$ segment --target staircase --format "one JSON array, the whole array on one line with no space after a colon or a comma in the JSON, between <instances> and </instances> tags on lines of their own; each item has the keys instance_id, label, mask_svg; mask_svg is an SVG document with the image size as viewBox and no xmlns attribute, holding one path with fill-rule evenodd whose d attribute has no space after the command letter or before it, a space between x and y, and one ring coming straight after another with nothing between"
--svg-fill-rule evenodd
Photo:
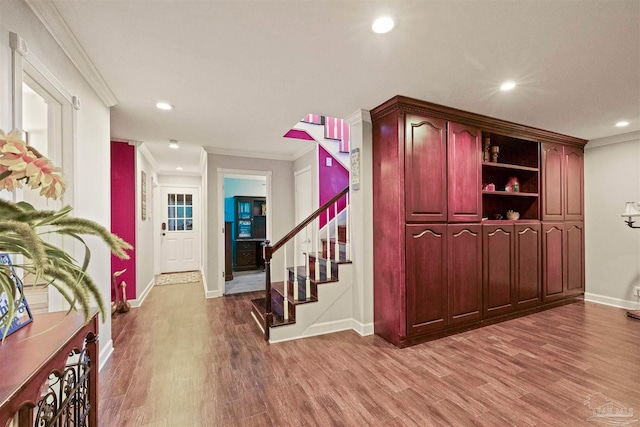
<instances>
[{"instance_id":1,"label":"staircase","mask_svg":"<svg viewBox=\"0 0 640 427\"><path fill-rule=\"evenodd\" d=\"M252 314L263 331L267 341L276 342L302 338L351 328L351 318L344 318L345 308L351 306L351 273L349 225L349 188L348 186L303 221L273 246L267 240L264 250L266 285L265 297L252 300ZM313 241L309 252L305 253L303 265L288 266L286 260L287 243L297 253L295 236L307 228L312 228ZM284 252L284 281L271 282L273 254L280 250ZM319 219L323 214L328 220L330 211L334 217L327 221L327 225L320 230ZM345 209L338 213L338 202L346 198Z\"/></svg>"}]
</instances>

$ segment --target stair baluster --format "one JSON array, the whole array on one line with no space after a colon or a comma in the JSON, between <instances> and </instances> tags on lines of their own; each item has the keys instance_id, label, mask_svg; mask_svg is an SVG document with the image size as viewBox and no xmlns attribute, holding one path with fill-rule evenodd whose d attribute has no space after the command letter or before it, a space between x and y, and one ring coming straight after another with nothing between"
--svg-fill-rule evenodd
<instances>
[{"instance_id":1,"label":"stair baluster","mask_svg":"<svg viewBox=\"0 0 640 427\"><path fill-rule=\"evenodd\" d=\"M294 265L293 278L293 297L294 301L299 300L298 277L296 265L297 258L298 254L298 238L293 239L294 244L293 265ZM286 285L288 278L288 272L284 280Z\"/></svg>"},{"instance_id":2,"label":"stair baluster","mask_svg":"<svg viewBox=\"0 0 640 427\"><path fill-rule=\"evenodd\" d=\"M335 234L335 242L334 251L336 263L340 261L339 237L339 231L338 210L338 203L337 200L334 204L334 212Z\"/></svg>"},{"instance_id":3,"label":"stair baluster","mask_svg":"<svg viewBox=\"0 0 640 427\"><path fill-rule=\"evenodd\" d=\"M263 254L265 262L265 278L266 282L265 291L265 303L264 336L265 341L269 341L270 335L270 328L273 323L272 301L271 288L271 262L273 250L269 240L264 241Z\"/></svg>"},{"instance_id":4,"label":"stair baluster","mask_svg":"<svg viewBox=\"0 0 640 427\"><path fill-rule=\"evenodd\" d=\"M345 252L346 260L351 260L351 254L350 237L351 231L350 216L351 218L350 211L350 193L346 193L346 205L345 209L346 221L346 233Z\"/></svg>"},{"instance_id":5,"label":"stair baluster","mask_svg":"<svg viewBox=\"0 0 640 427\"><path fill-rule=\"evenodd\" d=\"M326 212L326 228L327 232L326 237L327 242L326 245L326 275L327 279L331 279L331 253L330 230L330 207L327 207Z\"/></svg>"},{"instance_id":6,"label":"stair baluster","mask_svg":"<svg viewBox=\"0 0 640 427\"><path fill-rule=\"evenodd\" d=\"M283 316L286 321L289 317L288 308L288 289L287 280L288 276L287 263L287 257L286 242L283 246L284 264L284 279L283 294L284 292L283 299Z\"/></svg>"},{"instance_id":7,"label":"stair baluster","mask_svg":"<svg viewBox=\"0 0 640 427\"><path fill-rule=\"evenodd\" d=\"M310 265L309 258L309 247L307 246L307 250L304 257L305 261L305 275L306 279L305 286L305 300L309 300L311 286L310 281L310 268L309 263ZM306 228L305 226L306 231L307 241L307 245L309 243L308 235L309 237L309 226L308 224Z\"/></svg>"},{"instance_id":8,"label":"stair baluster","mask_svg":"<svg viewBox=\"0 0 640 427\"><path fill-rule=\"evenodd\" d=\"M315 266L314 264L315 279L316 281L320 279L319 258L319 252L318 254L319 247L318 240L320 232L319 217L314 220L316 224L313 236L314 241L315 255Z\"/></svg>"}]
</instances>

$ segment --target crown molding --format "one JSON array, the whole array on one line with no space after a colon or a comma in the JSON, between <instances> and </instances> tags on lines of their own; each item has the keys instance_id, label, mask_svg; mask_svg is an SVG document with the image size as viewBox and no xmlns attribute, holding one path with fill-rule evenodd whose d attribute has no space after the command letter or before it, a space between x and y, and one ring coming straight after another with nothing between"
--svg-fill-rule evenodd
<instances>
[{"instance_id":1,"label":"crown molding","mask_svg":"<svg viewBox=\"0 0 640 427\"><path fill-rule=\"evenodd\" d=\"M205 174L207 170L208 159L207 152L201 147L199 162L199 171L201 175Z\"/></svg>"},{"instance_id":2,"label":"crown molding","mask_svg":"<svg viewBox=\"0 0 640 427\"><path fill-rule=\"evenodd\" d=\"M139 151L146 159L150 164L155 172L159 174L160 168L156 160L148 149L146 145L143 143L138 143L137 147Z\"/></svg>"},{"instance_id":3,"label":"crown molding","mask_svg":"<svg viewBox=\"0 0 640 427\"><path fill-rule=\"evenodd\" d=\"M107 107L112 107L118 104L118 100L96 68L87 54L80 44L60 13L51 0L25 0L27 4L35 14L93 89Z\"/></svg>"},{"instance_id":4,"label":"crown molding","mask_svg":"<svg viewBox=\"0 0 640 427\"><path fill-rule=\"evenodd\" d=\"M585 151L586 150L603 146L627 142L640 140L640 131L636 131L628 133L622 134L601 138L590 140L585 147Z\"/></svg>"}]
</instances>

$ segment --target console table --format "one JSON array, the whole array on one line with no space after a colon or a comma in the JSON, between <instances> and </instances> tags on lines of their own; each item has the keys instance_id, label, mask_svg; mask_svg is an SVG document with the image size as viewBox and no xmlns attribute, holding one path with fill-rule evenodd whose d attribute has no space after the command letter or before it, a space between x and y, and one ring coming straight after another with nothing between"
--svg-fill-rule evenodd
<instances>
[{"instance_id":1,"label":"console table","mask_svg":"<svg viewBox=\"0 0 640 427\"><path fill-rule=\"evenodd\" d=\"M34 321L7 337L0 345L0 426L6 426L9 419L18 414L18 427L41 425L58 425L59 420L73 420L72 425L97 426L98 406L98 315L95 311L86 324L84 317L76 313L57 312L34 316ZM76 355L77 361L67 362L71 354Z\"/></svg>"}]
</instances>

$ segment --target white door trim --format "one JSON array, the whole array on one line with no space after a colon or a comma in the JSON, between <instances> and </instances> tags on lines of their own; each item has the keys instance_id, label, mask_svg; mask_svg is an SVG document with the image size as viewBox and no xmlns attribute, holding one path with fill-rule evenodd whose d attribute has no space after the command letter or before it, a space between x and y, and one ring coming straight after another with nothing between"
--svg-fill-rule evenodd
<instances>
[{"instance_id":1,"label":"white door trim","mask_svg":"<svg viewBox=\"0 0 640 427\"><path fill-rule=\"evenodd\" d=\"M159 186L159 192L161 196L164 189L170 189L174 188L181 189L193 189L195 194L197 193L199 200L198 216L194 216L194 228L198 226L198 236L201 242L204 237L202 228L203 220L204 220L202 206L203 204L201 186L189 185L167 184L163 184ZM198 266L202 265L202 258L201 243L197 246L199 254ZM160 209L164 209L165 204L163 200L159 200ZM164 211L158 215L161 223L164 216ZM160 260L162 260L162 243L160 243Z\"/></svg>"},{"instance_id":2,"label":"white door trim","mask_svg":"<svg viewBox=\"0 0 640 427\"><path fill-rule=\"evenodd\" d=\"M266 227L267 225L267 239L274 243L272 240L272 215L273 209L271 205L272 201L272 171L243 170L237 169L228 169L217 167L217 182L216 186L217 194L217 203L218 209L217 216L216 235L218 238L218 269L216 282L217 288L216 296L221 296L226 292L224 276L225 264L225 250L224 227L224 179L225 175L243 175L264 176L266 179L266 192L267 214Z\"/></svg>"}]
</instances>

